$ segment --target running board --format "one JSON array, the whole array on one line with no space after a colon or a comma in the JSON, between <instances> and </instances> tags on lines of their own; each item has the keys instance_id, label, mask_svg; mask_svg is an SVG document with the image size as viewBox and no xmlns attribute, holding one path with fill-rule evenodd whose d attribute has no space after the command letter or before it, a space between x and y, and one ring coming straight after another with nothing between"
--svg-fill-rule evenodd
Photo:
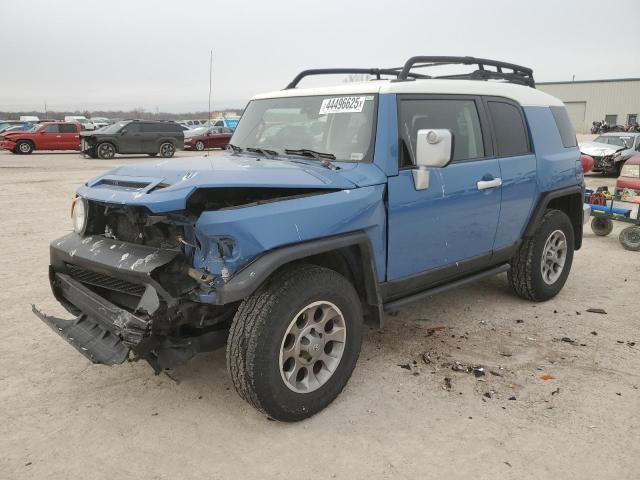
<instances>
[{"instance_id":1,"label":"running board","mask_svg":"<svg viewBox=\"0 0 640 480\"><path fill-rule=\"evenodd\" d=\"M507 263L451 282L422 291L415 294L392 301L383 305L384 311L389 312L396 311L400 308L408 304L413 303L428 298L455 288L463 286L510 270L511 266Z\"/></svg>"}]
</instances>

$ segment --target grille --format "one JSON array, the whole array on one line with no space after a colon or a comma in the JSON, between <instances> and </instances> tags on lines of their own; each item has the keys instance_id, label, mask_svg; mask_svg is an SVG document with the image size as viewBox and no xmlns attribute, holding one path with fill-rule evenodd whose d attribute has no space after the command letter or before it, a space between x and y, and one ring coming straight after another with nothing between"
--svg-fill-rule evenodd
<instances>
[{"instance_id":1,"label":"grille","mask_svg":"<svg viewBox=\"0 0 640 480\"><path fill-rule=\"evenodd\" d=\"M70 276L81 283L116 291L139 297L143 295L145 290L145 286L133 283L123 280L111 277L95 272L90 271L75 265L70 264L66 264L67 269Z\"/></svg>"}]
</instances>

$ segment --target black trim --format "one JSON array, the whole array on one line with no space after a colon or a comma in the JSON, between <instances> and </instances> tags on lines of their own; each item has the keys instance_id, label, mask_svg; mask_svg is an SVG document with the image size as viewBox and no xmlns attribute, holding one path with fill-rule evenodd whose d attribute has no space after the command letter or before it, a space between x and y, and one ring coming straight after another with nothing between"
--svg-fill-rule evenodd
<instances>
[{"instance_id":1,"label":"black trim","mask_svg":"<svg viewBox=\"0 0 640 480\"><path fill-rule=\"evenodd\" d=\"M231 303L245 299L250 295L277 269L293 261L336 250L347 247L357 246L361 249L363 274L368 304L380 306L381 302L378 290L378 284L375 260L369 239L365 233L360 232L346 234L282 247L264 254L240 270L225 284L216 288L216 304L221 305Z\"/></svg>"},{"instance_id":2,"label":"black trim","mask_svg":"<svg viewBox=\"0 0 640 480\"><path fill-rule=\"evenodd\" d=\"M525 237L529 237L534 235L547 207L551 200L571 195L579 194L582 199L583 195L584 186L576 185L557 190L546 192L542 194L525 230L523 236Z\"/></svg>"},{"instance_id":3,"label":"black trim","mask_svg":"<svg viewBox=\"0 0 640 480\"><path fill-rule=\"evenodd\" d=\"M388 303L385 303L383 307L385 312L394 311L408 304L423 300L452 289L466 285L495 275L506 272L510 270L510 264L504 264L462 278L433 288L428 289L412 295L398 299Z\"/></svg>"},{"instance_id":4,"label":"black trim","mask_svg":"<svg viewBox=\"0 0 640 480\"><path fill-rule=\"evenodd\" d=\"M478 256L456 263L454 263L399 279L385 282L380 285L380 289L383 301L384 302L395 300L415 293L463 276L469 273L488 267L493 253L489 253Z\"/></svg>"}]
</instances>

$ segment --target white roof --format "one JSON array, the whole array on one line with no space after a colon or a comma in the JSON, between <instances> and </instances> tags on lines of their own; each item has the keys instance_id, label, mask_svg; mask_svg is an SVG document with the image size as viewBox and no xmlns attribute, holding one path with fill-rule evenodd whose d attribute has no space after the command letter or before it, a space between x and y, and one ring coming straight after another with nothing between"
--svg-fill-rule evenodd
<instances>
[{"instance_id":1,"label":"white roof","mask_svg":"<svg viewBox=\"0 0 640 480\"><path fill-rule=\"evenodd\" d=\"M327 87L309 88L298 88L278 91L257 95L252 99L278 98L304 96L337 95L346 95L374 93L423 94L447 94L480 95L504 97L514 100L523 106L563 106L562 101L542 91L526 86L503 82L471 80L421 79L408 81L394 82L387 80L378 80L341 84Z\"/></svg>"}]
</instances>

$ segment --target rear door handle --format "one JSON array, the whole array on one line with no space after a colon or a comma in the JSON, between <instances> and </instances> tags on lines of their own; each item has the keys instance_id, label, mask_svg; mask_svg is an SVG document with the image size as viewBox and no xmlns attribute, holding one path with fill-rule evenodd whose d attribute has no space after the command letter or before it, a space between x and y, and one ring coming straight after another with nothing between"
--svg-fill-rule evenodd
<instances>
[{"instance_id":1,"label":"rear door handle","mask_svg":"<svg viewBox=\"0 0 640 480\"><path fill-rule=\"evenodd\" d=\"M481 190L499 187L503 184L501 178L495 178L491 180L486 180L478 181L477 184L477 190Z\"/></svg>"}]
</instances>

